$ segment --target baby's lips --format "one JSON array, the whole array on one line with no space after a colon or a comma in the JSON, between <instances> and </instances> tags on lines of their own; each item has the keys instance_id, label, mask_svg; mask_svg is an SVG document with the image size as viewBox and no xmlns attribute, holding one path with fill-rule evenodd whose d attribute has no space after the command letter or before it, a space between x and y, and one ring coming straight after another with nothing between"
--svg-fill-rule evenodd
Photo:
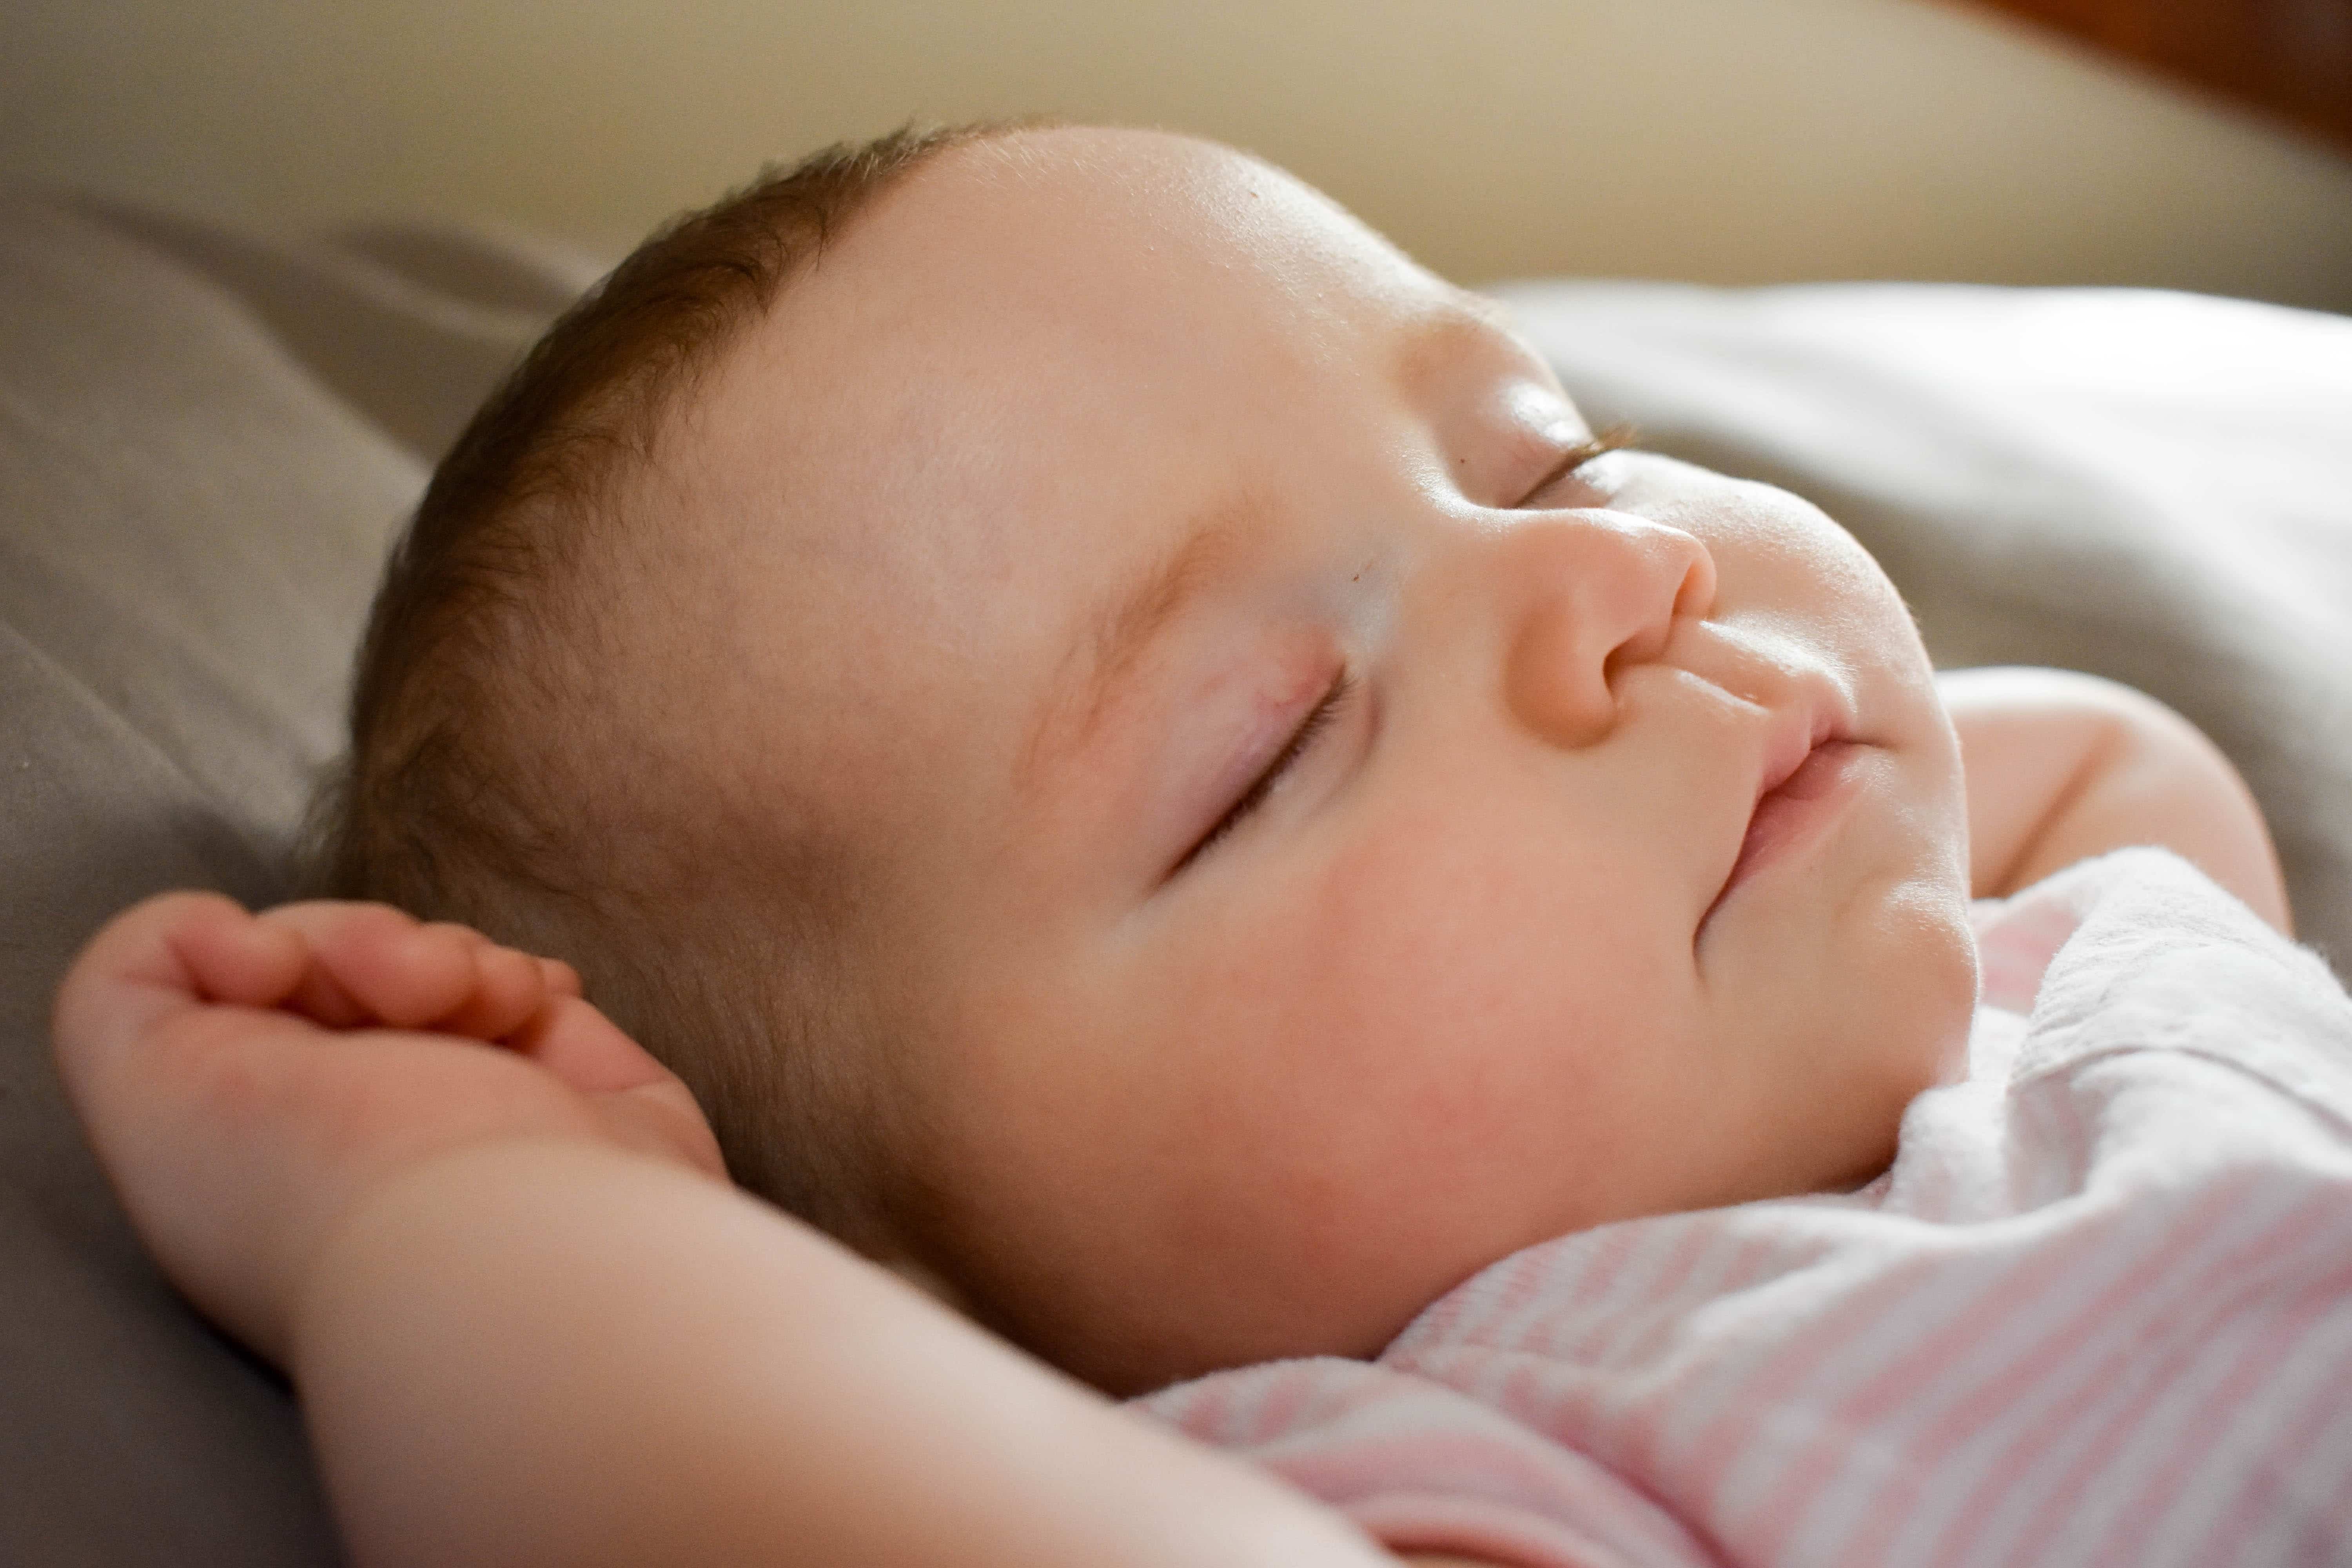
<instances>
[{"instance_id":1,"label":"baby's lips","mask_svg":"<svg viewBox=\"0 0 2352 1568\"><path fill-rule=\"evenodd\" d=\"M1825 674L1808 672L1796 677L1797 694L1773 710L1768 730L1754 801L1759 804L1766 795L1785 786L1821 747L1847 740L1853 724L1843 695Z\"/></svg>"},{"instance_id":2,"label":"baby's lips","mask_svg":"<svg viewBox=\"0 0 2352 1568\"><path fill-rule=\"evenodd\" d=\"M1851 750L1852 706L1843 690L1826 671L1811 669L1792 671L1775 668L1769 684L1783 688L1777 700L1765 700L1768 712L1749 807L1736 825L1737 833L1725 852L1723 876L1698 925L1703 932L1752 852L1759 812L1777 791L1795 799L1811 798L1801 778L1810 761ZM1825 770L1819 787L1824 791L1835 784L1834 770Z\"/></svg>"},{"instance_id":3,"label":"baby's lips","mask_svg":"<svg viewBox=\"0 0 2352 1568\"><path fill-rule=\"evenodd\" d=\"M1790 778L1801 767L1813 748L1815 730L1813 720L1809 713L1791 711L1774 715L1774 722L1768 732L1760 772L1751 805L1751 818L1755 805Z\"/></svg>"}]
</instances>

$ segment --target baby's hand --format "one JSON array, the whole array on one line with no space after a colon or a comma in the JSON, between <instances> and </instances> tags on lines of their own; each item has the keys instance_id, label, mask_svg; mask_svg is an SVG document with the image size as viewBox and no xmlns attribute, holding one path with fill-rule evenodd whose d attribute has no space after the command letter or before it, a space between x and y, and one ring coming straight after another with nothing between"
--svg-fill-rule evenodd
<instances>
[{"instance_id":1,"label":"baby's hand","mask_svg":"<svg viewBox=\"0 0 2352 1568\"><path fill-rule=\"evenodd\" d=\"M132 1220L166 1270L202 1310L282 1366L311 1268L339 1220L374 1185L457 1146L504 1137L574 1138L615 1144L725 1180L716 1141L685 1086L584 1001L570 967L499 946L464 927L421 923L386 906L326 902L289 905L256 916L219 895L173 892L121 913L86 946L61 985L55 1014L55 1044L66 1087Z\"/></svg>"}]
</instances>

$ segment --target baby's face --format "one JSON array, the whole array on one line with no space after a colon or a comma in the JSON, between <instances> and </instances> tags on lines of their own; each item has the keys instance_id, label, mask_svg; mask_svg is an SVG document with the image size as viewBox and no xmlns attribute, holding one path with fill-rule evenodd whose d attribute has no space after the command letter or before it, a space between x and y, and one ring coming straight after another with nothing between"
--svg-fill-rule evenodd
<instances>
[{"instance_id":1,"label":"baby's face","mask_svg":"<svg viewBox=\"0 0 2352 1568\"><path fill-rule=\"evenodd\" d=\"M931 1254L986 1321L1112 1390L1274 1354L1372 1352L1439 1292L1517 1247L1621 1217L1860 1184L1885 1165L1902 1106L1957 1066L1974 991L1958 756L1910 619L1874 563L1831 520L1786 493L1633 452L1572 466L1588 430L1547 369L1484 304L1433 278L1307 188L1228 151L1161 135L1038 132L947 155L864 216L716 376L677 451L696 516L715 520L702 591L741 671L740 765L812 772L886 844L898 1080L927 1132Z\"/></svg>"}]
</instances>

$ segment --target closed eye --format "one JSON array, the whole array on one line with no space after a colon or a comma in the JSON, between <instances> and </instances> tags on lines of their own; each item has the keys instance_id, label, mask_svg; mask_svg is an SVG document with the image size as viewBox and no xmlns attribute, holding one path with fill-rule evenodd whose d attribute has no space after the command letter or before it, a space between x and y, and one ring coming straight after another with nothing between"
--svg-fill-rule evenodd
<instances>
[{"instance_id":1,"label":"closed eye","mask_svg":"<svg viewBox=\"0 0 2352 1568\"><path fill-rule=\"evenodd\" d=\"M1242 825L1265 803L1293 766L1306 755L1357 692L1357 679L1349 671L1342 670L1263 771L1170 871L1172 878Z\"/></svg>"},{"instance_id":2,"label":"closed eye","mask_svg":"<svg viewBox=\"0 0 2352 1568\"><path fill-rule=\"evenodd\" d=\"M1569 450L1526 494L1517 505L1521 510L1532 506L1552 488L1606 453L1632 446L1638 439L1638 433L1629 424L1620 423L1612 426Z\"/></svg>"}]
</instances>

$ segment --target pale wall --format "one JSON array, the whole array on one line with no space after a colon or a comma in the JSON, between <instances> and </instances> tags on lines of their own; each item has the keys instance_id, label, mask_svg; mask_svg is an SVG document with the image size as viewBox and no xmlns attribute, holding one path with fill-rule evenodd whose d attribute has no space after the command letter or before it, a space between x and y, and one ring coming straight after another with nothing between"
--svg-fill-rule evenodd
<instances>
[{"instance_id":1,"label":"pale wall","mask_svg":"<svg viewBox=\"0 0 2352 1568\"><path fill-rule=\"evenodd\" d=\"M0 17L0 168L288 226L383 213L501 217L607 246L745 177L762 161L918 116L948 119L1035 110L1191 128L1253 147L1324 185L1440 269L1465 279L1547 271L1725 281L1861 277L2155 283L2352 309L2352 163L1999 22L1924 0L1255 0L1237 4L756 0L10 0Z\"/></svg>"}]
</instances>

